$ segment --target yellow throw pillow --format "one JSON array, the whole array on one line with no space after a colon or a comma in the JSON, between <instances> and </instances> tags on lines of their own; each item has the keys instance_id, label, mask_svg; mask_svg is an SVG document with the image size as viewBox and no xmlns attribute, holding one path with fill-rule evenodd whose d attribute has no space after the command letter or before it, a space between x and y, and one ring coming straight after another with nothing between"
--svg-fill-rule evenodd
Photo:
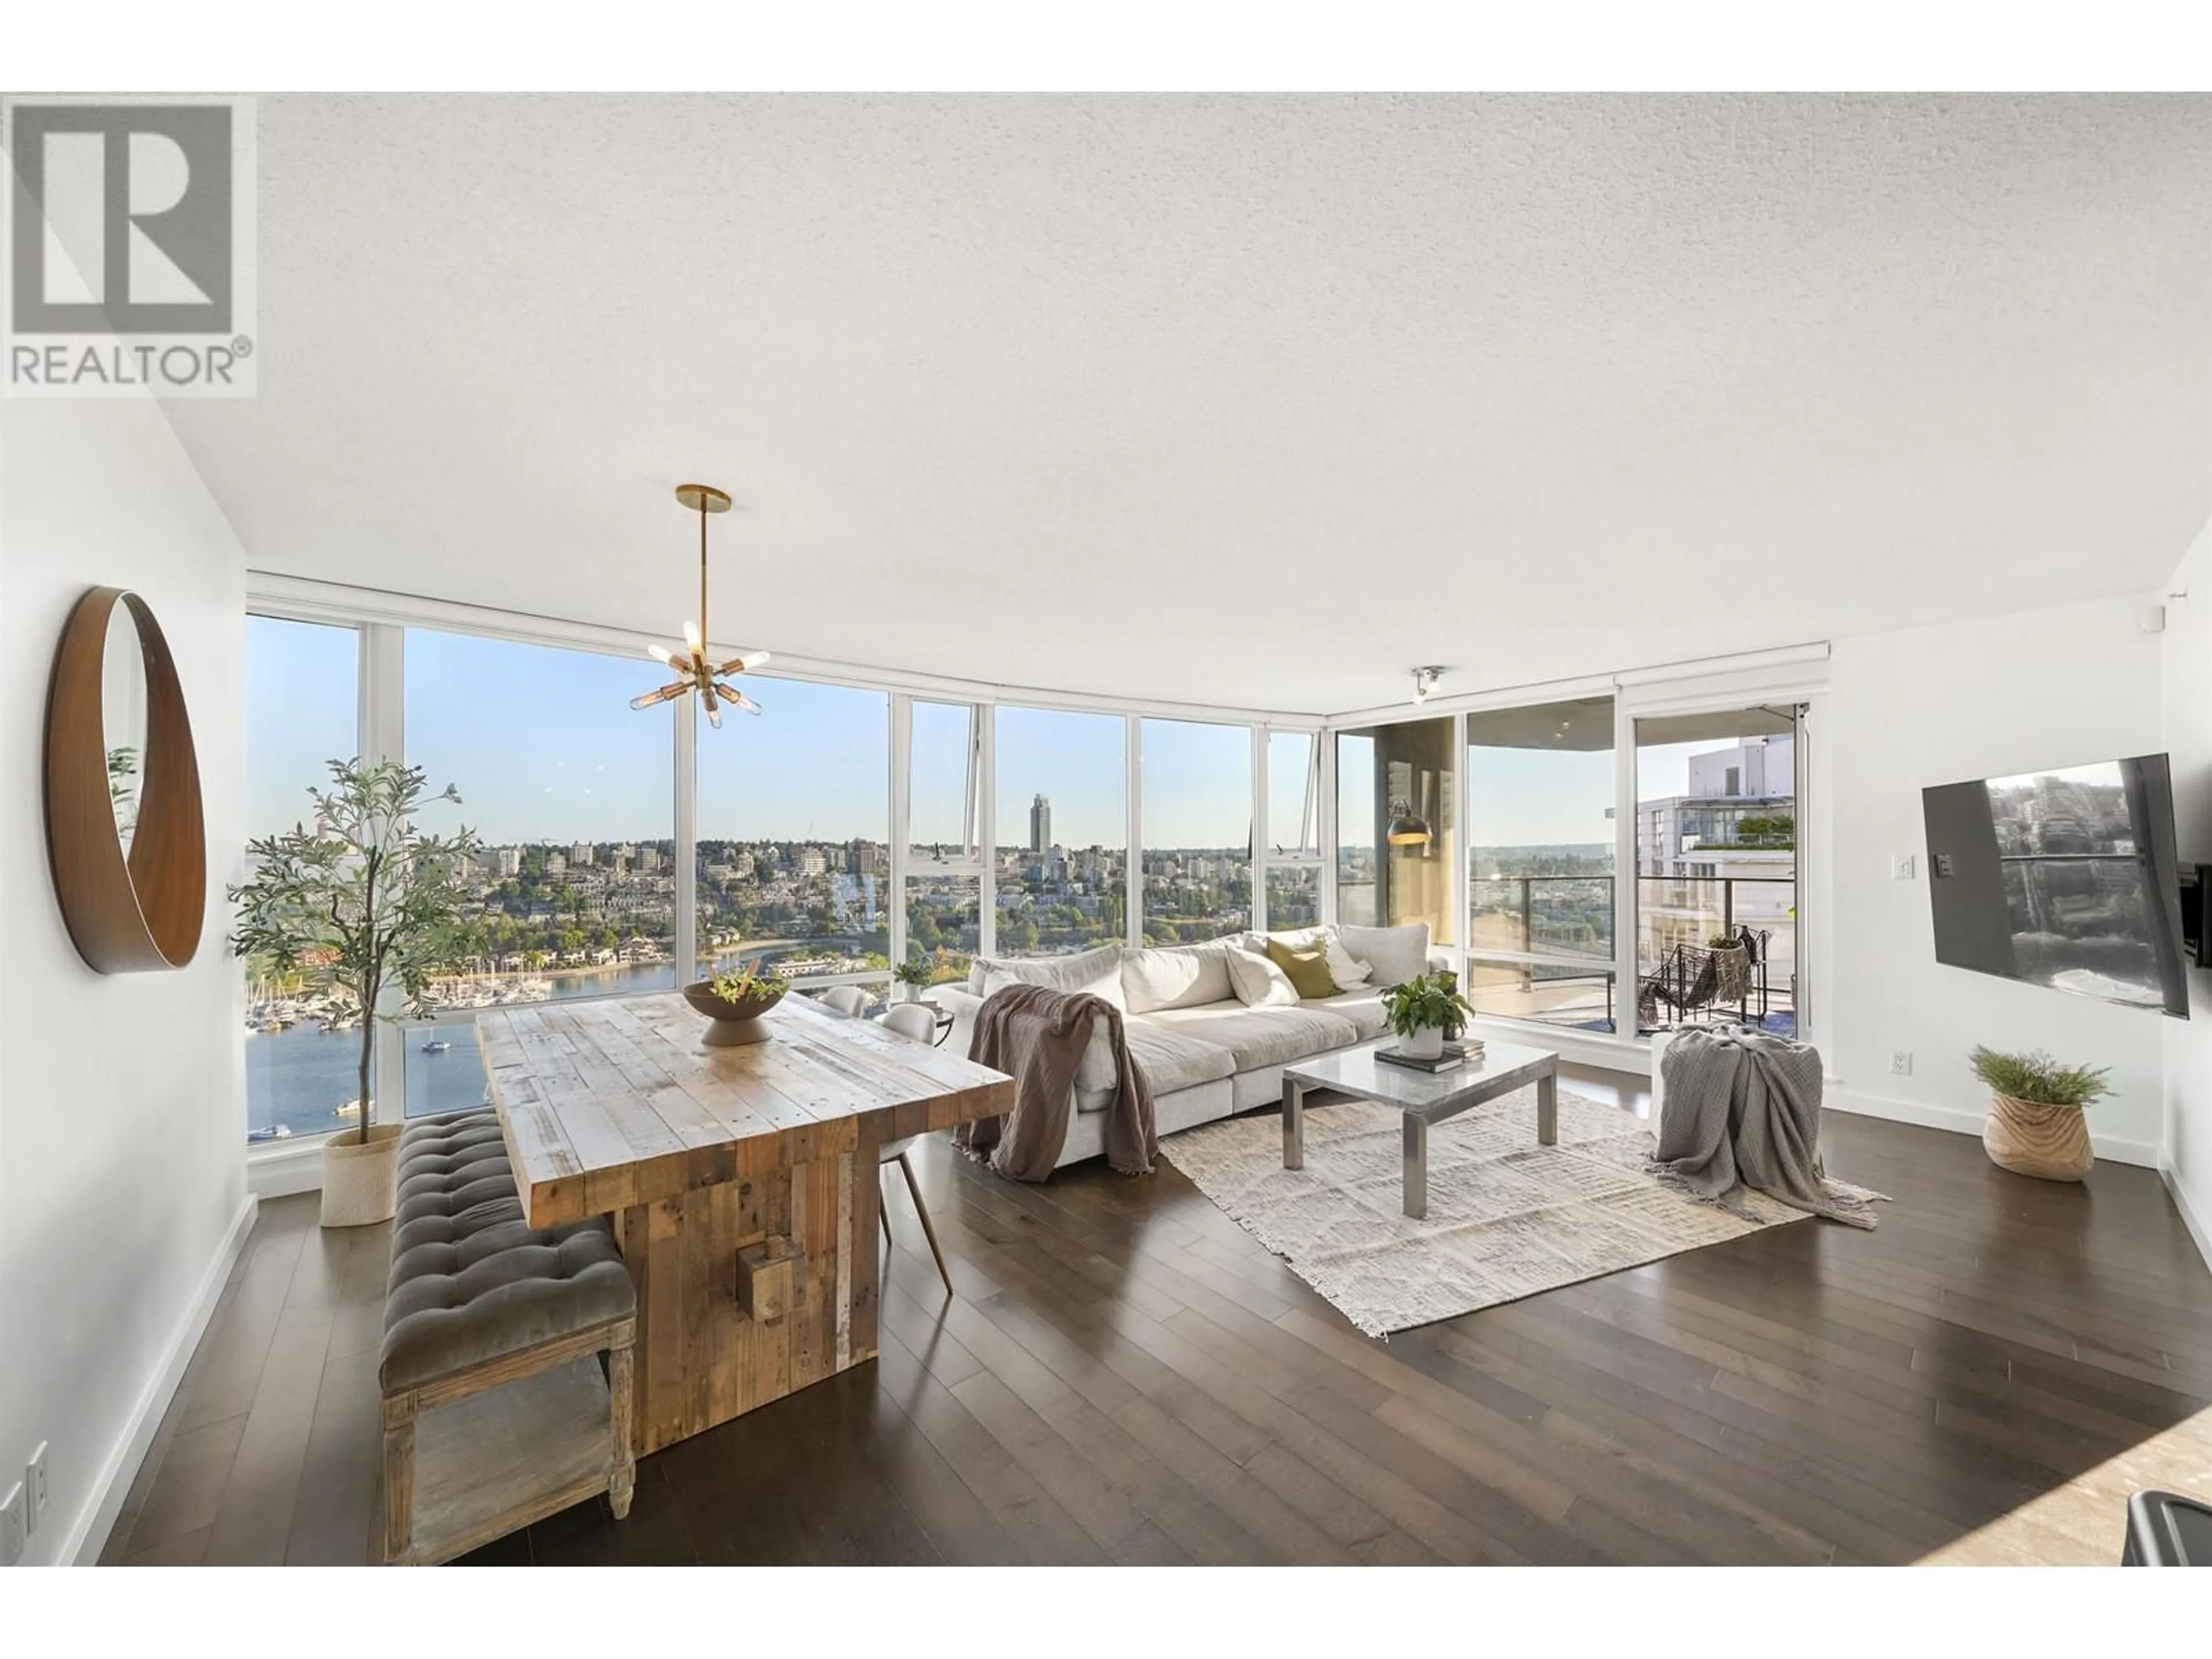
<instances>
[{"instance_id":1,"label":"yellow throw pillow","mask_svg":"<svg viewBox=\"0 0 2212 1659\"><path fill-rule=\"evenodd\" d=\"M1336 988L1329 970L1325 948L1319 940L1306 947L1296 947L1271 937L1265 941L1267 955L1285 973L1303 999L1325 999L1335 994Z\"/></svg>"}]
</instances>

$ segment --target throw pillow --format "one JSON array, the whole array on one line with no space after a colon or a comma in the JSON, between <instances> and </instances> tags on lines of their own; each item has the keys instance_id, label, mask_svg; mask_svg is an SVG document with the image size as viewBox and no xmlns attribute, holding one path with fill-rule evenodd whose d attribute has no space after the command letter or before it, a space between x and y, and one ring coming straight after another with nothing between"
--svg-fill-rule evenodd
<instances>
[{"instance_id":1,"label":"throw pillow","mask_svg":"<svg viewBox=\"0 0 2212 1659\"><path fill-rule=\"evenodd\" d=\"M1322 941L1333 981L1339 991L1349 991L1365 985L1371 977L1372 969L1370 963L1353 957L1334 930L1324 932Z\"/></svg>"},{"instance_id":2,"label":"throw pillow","mask_svg":"<svg viewBox=\"0 0 2212 1659\"><path fill-rule=\"evenodd\" d=\"M1301 950L1270 938L1267 952L1304 999L1325 999L1336 994L1324 947L1318 944Z\"/></svg>"},{"instance_id":3,"label":"throw pillow","mask_svg":"<svg viewBox=\"0 0 2212 1659\"><path fill-rule=\"evenodd\" d=\"M1239 950L1231 952L1227 959L1233 988L1239 1001L1248 1006L1294 1006L1301 1000L1297 989L1284 970L1267 955L1247 950Z\"/></svg>"}]
</instances>

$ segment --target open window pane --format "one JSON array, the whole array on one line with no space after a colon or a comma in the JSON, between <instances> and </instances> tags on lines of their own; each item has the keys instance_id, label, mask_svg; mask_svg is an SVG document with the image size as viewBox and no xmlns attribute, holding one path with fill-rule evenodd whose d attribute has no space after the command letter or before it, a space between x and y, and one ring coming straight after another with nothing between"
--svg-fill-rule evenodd
<instances>
[{"instance_id":1,"label":"open window pane","mask_svg":"<svg viewBox=\"0 0 2212 1659\"><path fill-rule=\"evenodd\" d=\"M1721 1019L1749 1023L1786 1035L1796 1030L1796 710L1784 706L1637 720L1638 1029L1650 1030Z\"/></svg>"},{"instance_id":2,"label":"open window pane","mask_svg":"<svg viewBox=\"0 0 2212 1659\"><path fill-rule=\"evenodd\" d=\"M1480 1013L1608 1030L1613 1029L1613 969L1615 908L1613 704L1610 697L1596 697L1470 714L1468 724L1470 948L1522 959L1471 963L1469 999Z\"/></svg>"},{"instance_id":3,"label":"open window pane","mask_svg":"<svg viewBox=\"0 0 2212 1659\"><path fill-rule=\"evenodd\" d=\"M1144 933L1146 944L1193 943L1241 931L1250 924L1251 775L1252 735L1249 726L1147 719L1141 726L1144 900Z\"/></svg>"},{"instance_id":4,"label":"open window pane","mask_svg":"<svg viewBox=\"0 0 2212 1659\"><path fill-rule=\"evenodd\" d=\"M797 979L889 969L890 701L887 693L799 681L764 679L753 687L764 716L730 715L719 732L697 716L698 941L702 974L739 963L767 965Z\"/></svg>"},{"instance_id":5,"label":"open window pane","mask_svg":"<svg viewBox=\"0 0 2212 1659\"><path fill-rule=\"evenodd\" d=\"M1379 726L1338 734L1339 850L1338 920L1347 924L1393 926L1425 920L1430 926L1431 946L1449 945L1457 933L1450 898L1452 859L1456 858L1455 720L1441 717Z\"/></svg>"},{"instance_id":6,"label":"open window pane","mask_svg":"<svg viewBox=\"0 0 2212 1659\"><path fill-rule=\"evenodd\" d=\"M910 857L916 865L972 864L981 856L976 830L980 763L978 709L969 705L916 701L912 703L908 803Z\"/></svg>"},{"instance_id":7,"label":"open window pane","mask_svg":"<svg viewBox=\"0 0 2212 1659\"><path fill-rule=\"evenodd\" d=\"M1266 841L1272 855L1295 859L1319 858L1318 790L1318 733L1279 731L1269 734L1267 751L1267 818Z\"/></svg>"},{"instance_id":8,"label":"open window pane","mask_svg":"<svg viewBox=\"0 0 2212 1659\"><path fill-rule=\"evenodd\" d=\"M245 673L246 691L246 779L248 836L268 836L313 818L306 790L330 784L325 762L353 758L359 748L359 635L354 629L258 617L247 617ZM249 960L246 964L248 997L246 1057L248 1139L255 1142L320 1133L358 1123L360 1031L356 1024L330 1030L320 1016L327 1006L303 975L278 975L269 963Z\"/></svg>"},{"instance_id":9,"label":"open window pane","mask_svg":"<svg viewBox=\"0 0 2212 1659\"><path fill-rule=\"evenodd\" d=\"M653 665L640 659L414 629L405 637L405 735L409 761L425 769L431 788L454 784L462 805L431 804L420 815L424 829L449 832L466 823L487 845L471 887L482 913L433 994L455 1017L395 1028L390 1037L407 1042L408 1115L463 1109L487 1098L472 1025L473 1011L487 1006L673 987L673 718L692 716L689 698L646 712L629 709L628 699L651 687Z\"/></svg>"},{"instance_id":10,"label":"open window pane","mask_svg":"<svg viewBox=\"0 0 2212 1659\"><path fill-rule=\"evenodd\" d=\"M1127 908L1127 723L1121 716L1000 706L994 711L997 951L1001 957L1034 957L1074 952L1124 939Z\"/></svg>"}]
</instances>

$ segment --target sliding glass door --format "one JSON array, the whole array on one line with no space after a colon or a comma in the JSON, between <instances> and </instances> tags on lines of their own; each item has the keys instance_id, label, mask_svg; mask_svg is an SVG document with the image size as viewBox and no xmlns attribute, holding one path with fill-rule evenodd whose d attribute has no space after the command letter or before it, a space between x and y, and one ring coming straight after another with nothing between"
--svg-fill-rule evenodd
<instances>
[{"instance_id":1,"label":"sliding glass door","mask_svg":"<svg viewBox=\"0 0 2212 1659\"><path fill-rule=\"evenodd\" d=\"M1635 722L1637 1029L1644 1032L1723 1021L1747 1023L1786 1036L1798 1031L1798 707L1784 705L1637 719Z\"/></svg>"},{"instance_id":2,"label":"sliding glass door","mask_svg":"<svg viewBox=\"0 0 2212 1659\"><path fill-rule=\"evenodd\" d=\"M1614 703L1608 696L1468 714L1466 739L1469 807L1468 996L1479 1013L1610 1033L1620 1030L1615 948L1617 910Z\"/></svg>"}]
</instances>

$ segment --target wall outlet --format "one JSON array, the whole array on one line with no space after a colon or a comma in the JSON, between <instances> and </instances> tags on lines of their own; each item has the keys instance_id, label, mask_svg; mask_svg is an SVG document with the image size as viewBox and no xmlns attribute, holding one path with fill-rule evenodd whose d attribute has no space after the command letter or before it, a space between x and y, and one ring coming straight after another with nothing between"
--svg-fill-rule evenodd
<instances>
[{"instance_id":1,"label":"wall outlet","mask_svg":"<svg viewBox=\"0 0 2212 1659\"><path fill-rule=\"evenodd\" d=\"M1903 855L1893 859L1893 878L1898 881L1911 881L1916 878L1917 866L1915 855Z\"/></svg>"},{"instance_id":2,"label":"wall outlet","mask_svg":"<svg viewBox=\"0 0 2212 1659\"><path fill-rule=\"evenodd\" d=\"M4 1524L0 1526L0 1566L13 1566L21 1558L26 1547L27 1535L26 1492L22 1483L17 1482L9 1488L4 1499Z\"/></svg>"},{"instance_id":3,"label":"wall outlet","mask_svg":"<svg viewBox=\"0 0 2212 1659\"><path fill-rule=\"evenodd\" d=\"M1913 1058L1911 1051L1892 1051L1890 1058L1890 1070L1892 1074L1897 1076L1911 1076Z\"/></svg>"},{"instance_id":4,"label":"wall outlet","mask_svg":"<svg viewBox=\"0 0 2212 1659\"><path fill-rule=\"evenodd\" d=\"M41 1441L33 1451L27 1467L26 1486L27 1498L27 1530L34 1532L41 1522L48 1503L47 1443Z\"/></svg>"}]
</instances>

